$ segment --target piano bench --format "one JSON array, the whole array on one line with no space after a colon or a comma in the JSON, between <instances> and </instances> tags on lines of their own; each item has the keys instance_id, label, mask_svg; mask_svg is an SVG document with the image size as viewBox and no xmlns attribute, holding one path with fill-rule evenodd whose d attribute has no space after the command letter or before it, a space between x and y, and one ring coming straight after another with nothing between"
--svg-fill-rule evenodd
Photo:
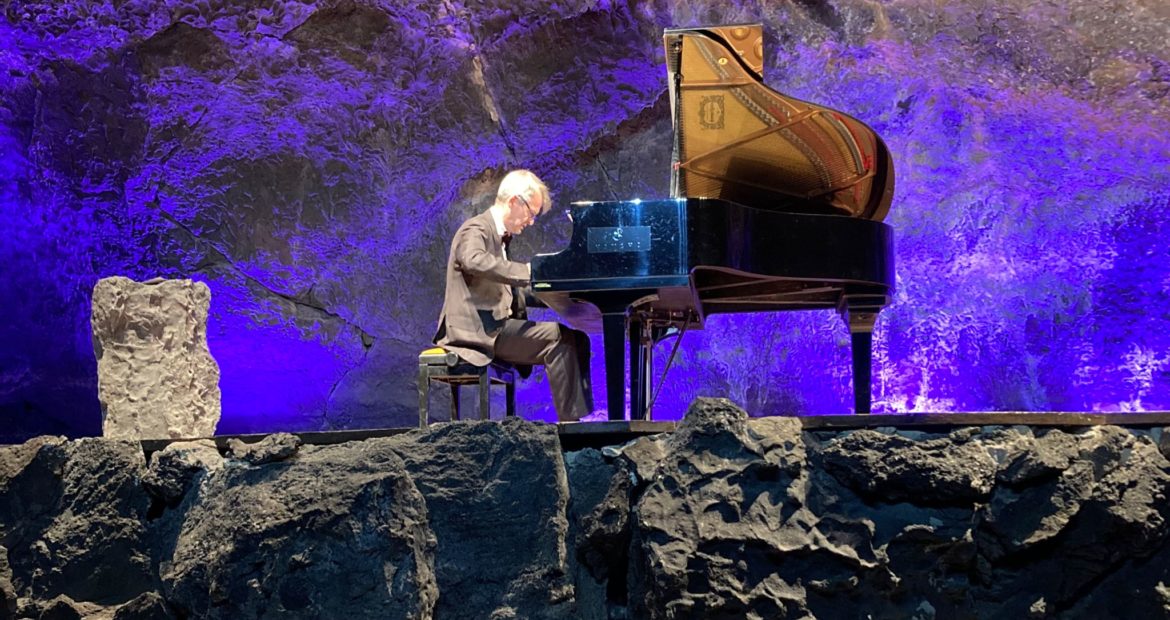
<instances>
[{"instance_id":1,"label":"piano bench","mask_svg":"<svg viewBox=\"0 0 1170 620\"><path fill-rule=\"evenodd\" d=\"M478 387L480 419L489 420L489 388L492 384L505 386L506 400L506 416L515 416L515 368L503 362L494 362L485 367L478 367L461 359L457 354L438 347L425 349L419 356L418 384L419 396L419 428L425 428L428 424L429 394L431 382L447 383L450 387L452 400L451 421L460 420L460 409L459 388L463 385L476 384Z\"/></svg>"}]
</instances>

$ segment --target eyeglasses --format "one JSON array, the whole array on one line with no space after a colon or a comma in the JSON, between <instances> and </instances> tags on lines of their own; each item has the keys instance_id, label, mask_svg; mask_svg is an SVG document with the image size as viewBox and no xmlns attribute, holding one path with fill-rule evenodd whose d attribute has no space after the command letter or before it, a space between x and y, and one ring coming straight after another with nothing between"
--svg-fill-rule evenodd
<instances>
[{"instance_id":1,"label":"eyeglasses","mask_svg":"<svg viewBox=\"0 0 1170 620\"><path fill-rule=\"evenodd\" d=\"M526 199L520 194L515 194L515 196L521 200L525 207L531 219L534 221L539 213L539 211L534 211Z\"/></svg>"}]
</instances>

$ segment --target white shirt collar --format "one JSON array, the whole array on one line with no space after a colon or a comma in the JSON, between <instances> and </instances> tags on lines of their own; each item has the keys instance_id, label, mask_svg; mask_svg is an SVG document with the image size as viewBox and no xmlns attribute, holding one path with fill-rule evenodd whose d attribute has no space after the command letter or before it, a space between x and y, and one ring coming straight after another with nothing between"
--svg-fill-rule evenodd
<instances>
[{"instance_id":1,"label":"white shirt collar","mask_svg":"<svg viewBox=\"0 0 1170 620\"><path fill-rule=\"evenodd\" d=\"M503 214L498 210L494 208L489 209L493 219L497 233L500 237L502 239L506 231L503 220Z\"/></svg>"}]
</instances>

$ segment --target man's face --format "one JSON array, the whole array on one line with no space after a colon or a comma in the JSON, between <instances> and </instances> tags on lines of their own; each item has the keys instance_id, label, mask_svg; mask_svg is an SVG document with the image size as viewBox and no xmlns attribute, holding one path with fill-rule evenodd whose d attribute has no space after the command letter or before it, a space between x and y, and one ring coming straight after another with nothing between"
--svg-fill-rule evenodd
<instances>
[{"instance_id":1,"label":"man's face","mask_svg":"<svg viewBox=\"0 0 1170 620\"><path fill-rule=\"evenodd\" d=\"M509 211L504 220L505 229L512 234L518 234L534 222L543 205L541 192L535 192L530 196L514 195L508 200Z\"/></svg>"}]
</instances>

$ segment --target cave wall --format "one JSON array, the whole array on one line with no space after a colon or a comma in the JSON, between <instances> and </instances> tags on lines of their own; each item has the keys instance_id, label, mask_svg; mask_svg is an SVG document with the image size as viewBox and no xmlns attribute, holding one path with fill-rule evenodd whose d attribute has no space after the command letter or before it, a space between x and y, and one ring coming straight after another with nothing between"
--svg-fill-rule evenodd
<instances>
[{"instance_id":1,"label":"cave wall","mask_svg":"<svg viewBox=\"0 0 1170 620\"><path fill-rule=\"evenodd\" d=\"M1170 13L1161 0L1074 0L1056 6L1015 0L744 2L671 1L472 2L87 0L4 2L0 36L0 291L7 312L0 333L0 439L16 442L40 433L94 435L101 429L88 315L93 284L104 276L195 278L213 290L209 343L222 371L223 433L403 426L414 416L413 358L434 329L448 239L463 218L485 208L503 171L528 166L548 181L560 206L578 200L666 196L670 133L661 34L663 27L758 21L766 28L766 83L781 92L849 112L882 134L894 155L898 189L887 221L896 230L897 293L875 331L874 408L879 411L1028 410L1149 410L1170 408L1170 245L1164 241L1170 229ZM839 318L828 312L712 318L702 332L689 333L658 404L658 417L674 420L696 395L728 395L754 415L849 411L848 337ZM570 224L557 216L519 238L513 252L520 260L564 244ZM535 420L554 417L541 373L518 390L522 414Z\"/></svg>"},{"instance_id":2,"label":"cave wall","mask_svg":"<svg viewBox=\"0 0 1170 620\"><path fill-rule=\"evenodd\" d=\"M1170 618L1170 435L1167 429L996 427L806 431L794 417L753 418L726 399L697 399L676 432L562 454L554 426L516 420L443 424L390 437L322 446L302 445L294 435L278 434L248 445L233 439L224 455L210 441L175 443L145 458L140 445L126 440L43 438L0 448L0 617L229 618L323 617L616 619L621 618Z\"/></svg>"}]
</instances>

